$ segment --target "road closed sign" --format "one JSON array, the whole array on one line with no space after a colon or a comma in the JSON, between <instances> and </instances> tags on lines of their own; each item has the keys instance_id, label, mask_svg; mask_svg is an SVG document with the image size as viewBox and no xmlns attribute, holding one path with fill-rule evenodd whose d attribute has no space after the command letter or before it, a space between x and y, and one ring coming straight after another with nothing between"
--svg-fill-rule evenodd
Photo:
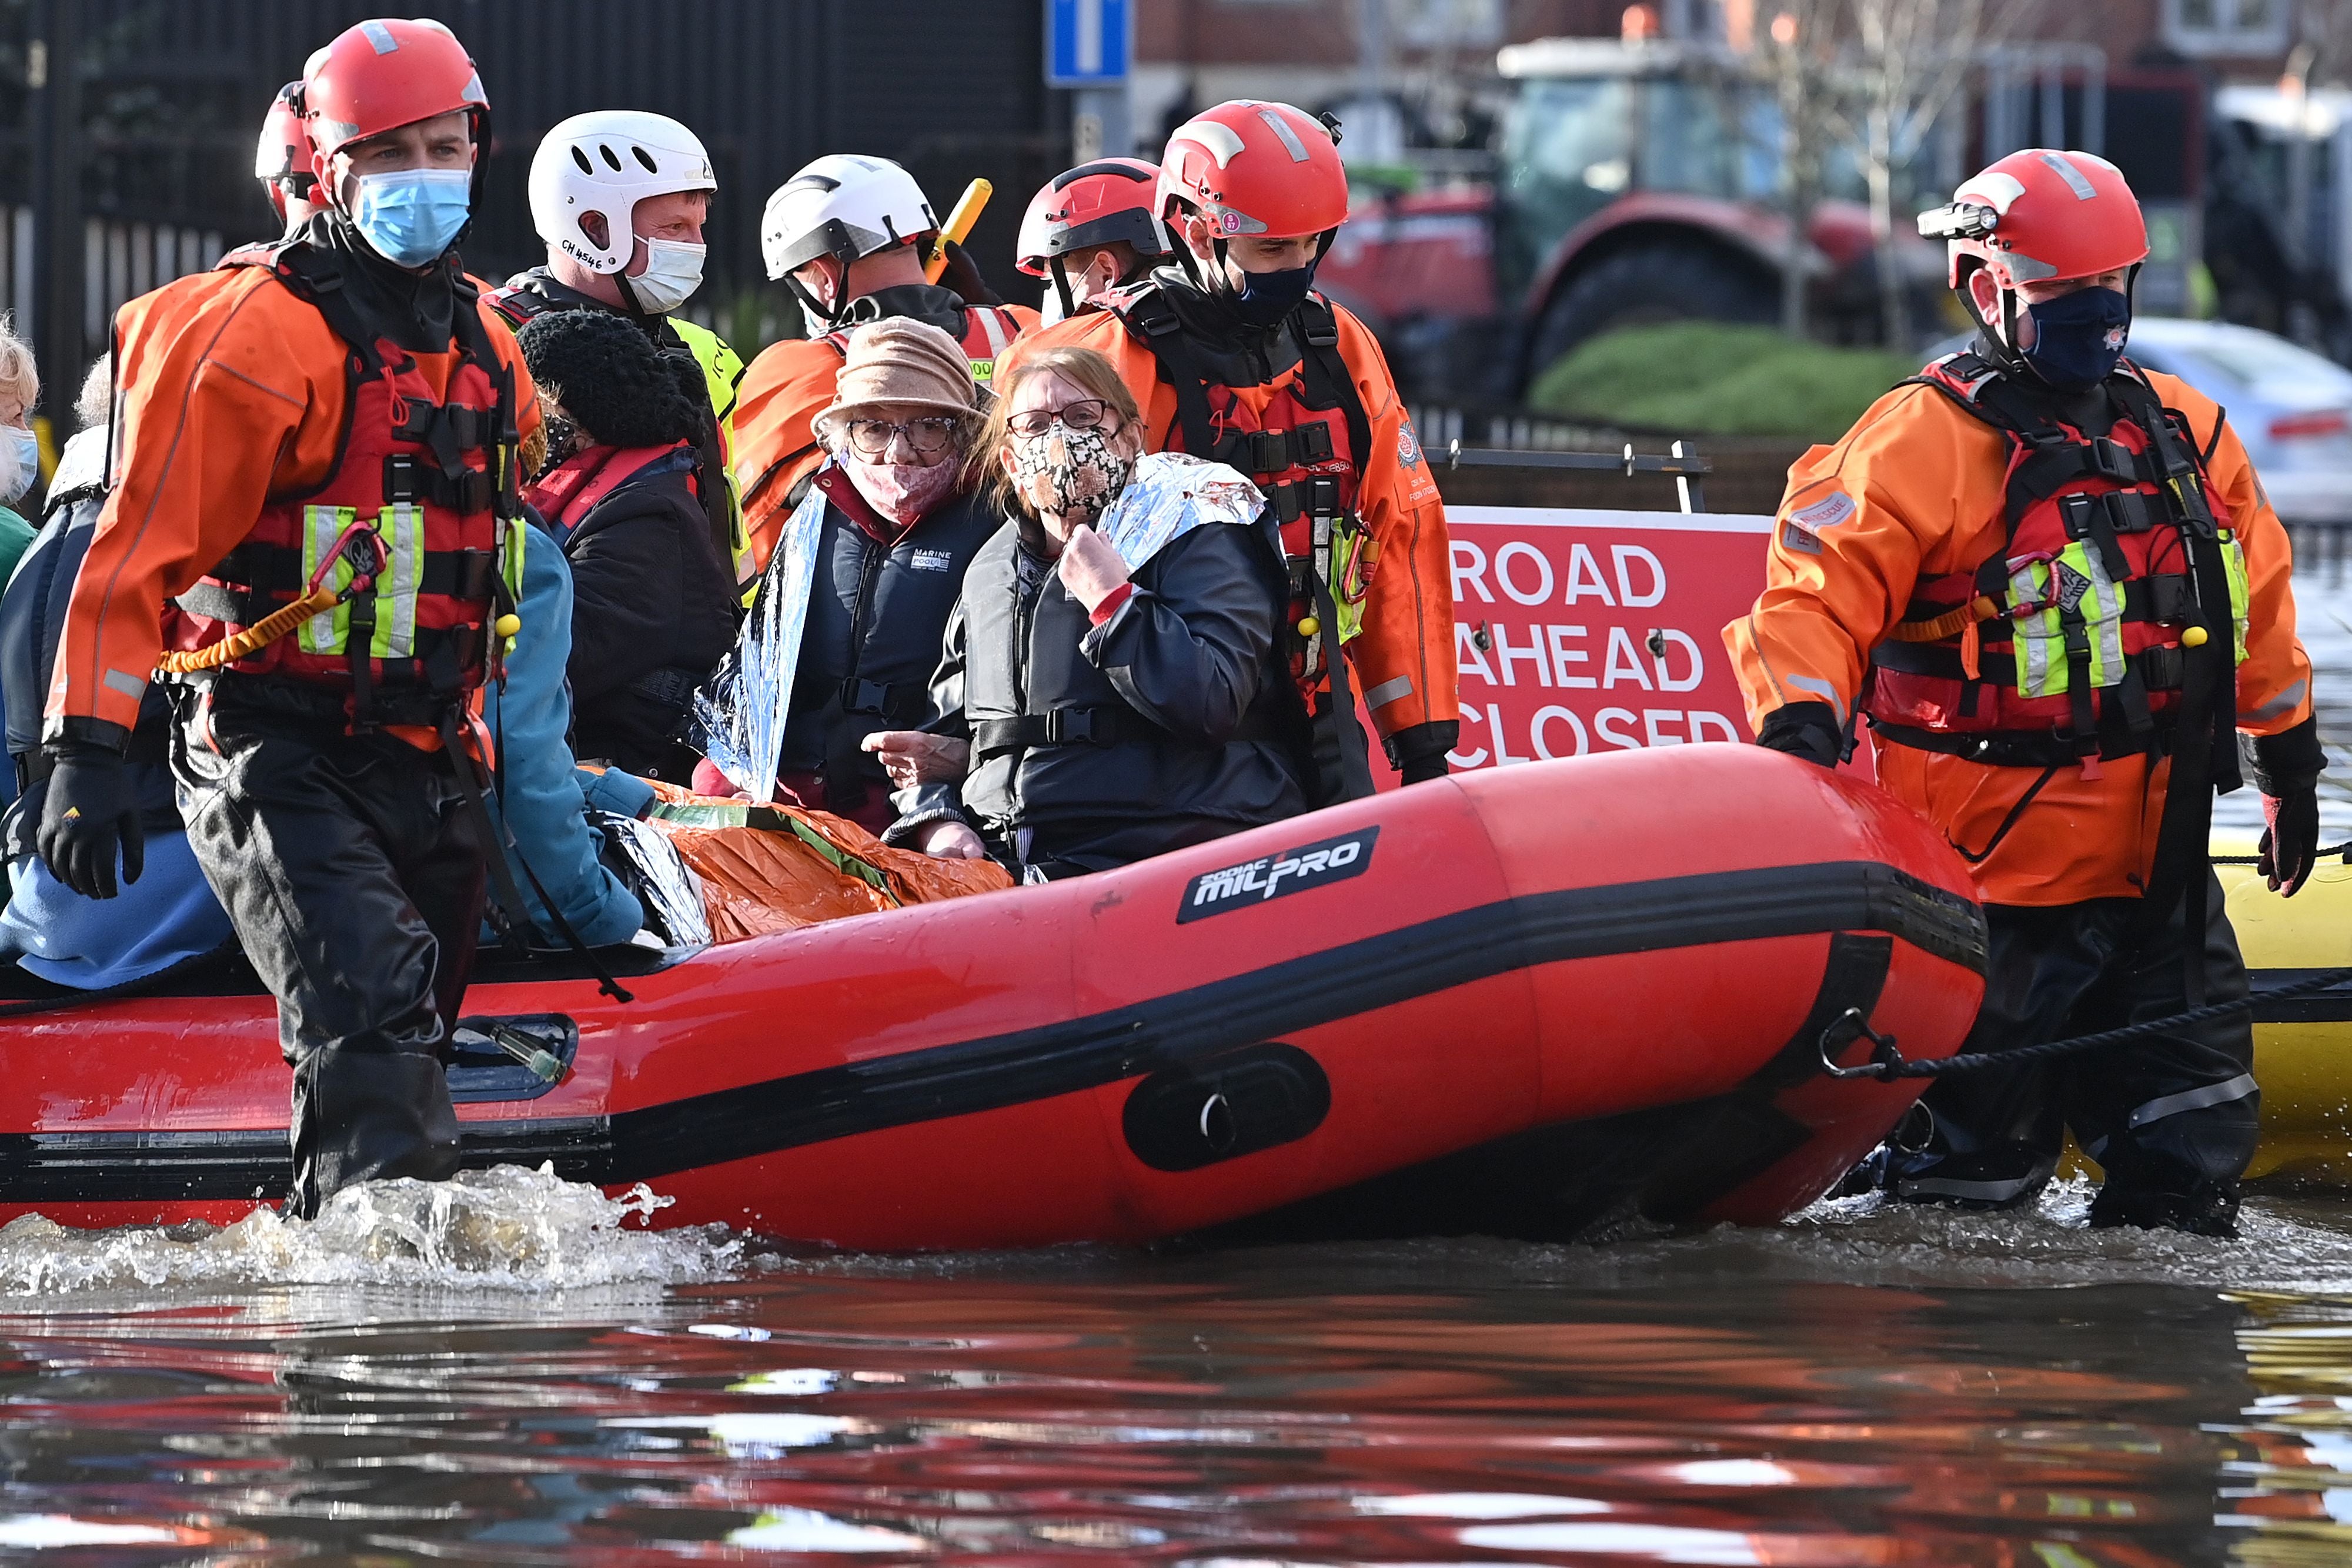
<instances>
[{"instance_id":1,"label":"road closed sign","mask_svg":"<svg viewBox=\"0 0 2352 1568\"><path fill-rule=\"evenodd\" d=\"M1463 724L1453 767L1471 768L1647 747L1747 740L1750 733L1720 633L1724 624L1748 612L1762 585L1770 517L1463 507L1448 508Z\"/></svg>"}]
</instances>

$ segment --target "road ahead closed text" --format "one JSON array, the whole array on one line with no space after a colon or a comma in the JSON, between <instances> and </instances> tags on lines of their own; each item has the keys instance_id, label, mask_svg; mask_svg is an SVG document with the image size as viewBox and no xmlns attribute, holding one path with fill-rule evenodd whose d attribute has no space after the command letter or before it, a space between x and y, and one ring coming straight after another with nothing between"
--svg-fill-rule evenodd
<instances>
[{"instance_id":1,"label":"road ahead closed text","mask_svg":"<svg viewBox=\"0 0 2352 1568\"><path fill-rule=\"evenodd\" d=\"M1640 747L1749 738L1738 691L1723 651L1719 629L1749 607L1761 579L1769 518L1463 507L1449 511L1463 723L1453 765L1466 768Z\"/></svg>"}]
</instances>

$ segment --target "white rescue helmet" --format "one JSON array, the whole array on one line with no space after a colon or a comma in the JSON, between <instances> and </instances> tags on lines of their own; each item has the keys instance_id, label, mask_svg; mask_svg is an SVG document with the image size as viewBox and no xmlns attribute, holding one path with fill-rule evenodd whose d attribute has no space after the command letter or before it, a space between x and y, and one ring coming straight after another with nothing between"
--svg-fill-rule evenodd
<instances>
[{"instance_id":1,"label":"white rescue helmet","mask_svg":"<svg viewBox=\"0 0 2352 1568\"><path fill-rule=\"evenodd\" d=\"M824 156L806 165L769 197L761 221L761 249L769 277L787 281L793 270L821 256L833 256L845 268L857 259L904 244L938 230L940 223L913 177L899 164L881 158L839 154ZM817 303L803 295L803 302L817 309ZM846 308L845 300L826 315Z\"/></svg>"},{"instance_id":2,"label":"white rescue helmet","mask_svg":"<svg viewBox=\"0 0 2352 1568\"><path fill-rule=\"evenodd\" d=\"M544 241L601 276L624 272L634 254L633 212L639 201L658 195L718 189L704 143L683 124L665 116L638 110L603 110L574 115L556 124L540 143L529 172L528 193L535 230ZM603 215L605 243L598 245L581 225L580 218L592 212Z\"/></svg>"}]
</instances>

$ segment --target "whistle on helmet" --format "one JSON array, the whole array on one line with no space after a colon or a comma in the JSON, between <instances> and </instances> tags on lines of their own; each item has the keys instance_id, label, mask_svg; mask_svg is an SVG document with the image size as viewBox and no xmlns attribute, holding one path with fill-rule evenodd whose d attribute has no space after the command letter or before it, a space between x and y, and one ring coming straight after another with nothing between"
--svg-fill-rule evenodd
<instances>
[{"instance_id":1,"label":"whistle on helmet","mask_svg":"<svg viewBox=\"0 0 2352 1568\"><path fill-rule=\"evenodd\" d=\"M1979 238L1992 233L1999 225L2000 214L1992 208L1970 202L1958 202L1919 214L1916 220L1918 232L1924 238L1949 240Z\"/></svg>"}]
</instances>

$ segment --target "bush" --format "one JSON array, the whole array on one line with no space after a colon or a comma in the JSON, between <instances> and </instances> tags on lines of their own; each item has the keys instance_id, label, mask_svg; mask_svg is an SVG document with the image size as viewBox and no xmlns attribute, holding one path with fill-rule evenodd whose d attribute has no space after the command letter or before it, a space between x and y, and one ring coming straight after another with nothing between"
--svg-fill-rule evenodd
<instances>
[{"instance_id":1,"label":"bush","mask_svg":"<svg viewBox=\"0 0 2352 1568\"><path fill-rule=\"evenodd\" d=\"M1789 338L1769 328L1697 320L1683 320L1624 329L1589 340L1543 371L1530 389L1528 403L1538 412L1585 421L1683 435L1740 435L1791 437L1824 442L1835 440L1889 387L1921 368L1914 358L1874 349L1843 349Z\"/></svg>"}]
</instances>

